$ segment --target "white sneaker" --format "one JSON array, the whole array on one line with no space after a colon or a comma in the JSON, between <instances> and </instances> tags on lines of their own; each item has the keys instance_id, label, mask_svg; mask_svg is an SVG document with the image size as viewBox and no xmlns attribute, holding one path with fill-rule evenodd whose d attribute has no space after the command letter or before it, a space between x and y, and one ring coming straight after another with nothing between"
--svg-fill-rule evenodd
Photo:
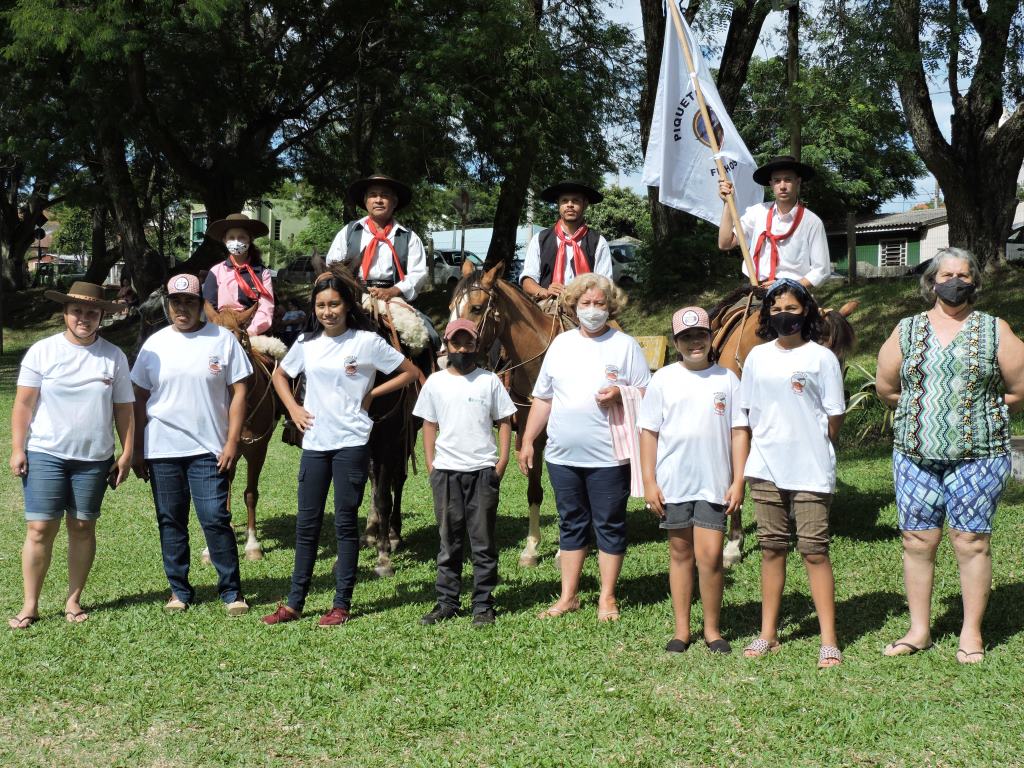
<instances>
[{"instance_id":1,"label":"white sneaker","mask_svg":"<svg viewBox=\"0 0 1024 768\"><path fill-rule=\"evenodd\" d=\"M226 605L226 609L228 616L235 617L243 615L247 613L249 609L249 605L243 600L237 600Z\"/></svg>"}]
</instances>

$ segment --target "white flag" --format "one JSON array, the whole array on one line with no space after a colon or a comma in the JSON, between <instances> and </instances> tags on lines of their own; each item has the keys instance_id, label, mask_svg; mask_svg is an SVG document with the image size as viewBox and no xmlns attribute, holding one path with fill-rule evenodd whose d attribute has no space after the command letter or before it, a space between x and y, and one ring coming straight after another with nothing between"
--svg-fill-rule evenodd
<instances>
[{"instance_id":1,"label":"white flag","mask_svg":"<svg viewBox=\"0 0 1024 768\"><path fill-rule=\"evenodd\" d=\"M708 136L696 97L694 80L699 82L718 141L722 163L733 185L739 215L748 207L764 201L763 187L754 182L752 176L756 164L725 110L698 45L684 17L680 19L687 39L696 73L689 73L680 43L673 24L672 11L668 8L659 81L644 167L643 182L648 186L659 187L659 200L662 204L691 213L716 225L720 222L724 205L718 194L718 174Z\"/></svg>"}]
</instances>

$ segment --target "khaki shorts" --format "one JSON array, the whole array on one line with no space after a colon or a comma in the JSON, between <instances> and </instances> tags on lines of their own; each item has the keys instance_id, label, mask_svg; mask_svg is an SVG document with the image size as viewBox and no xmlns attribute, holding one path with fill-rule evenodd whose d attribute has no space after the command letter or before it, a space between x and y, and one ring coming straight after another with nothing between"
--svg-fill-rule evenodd
<instances>
[{"instance_id":1,"label":"khaki shorts","mask_svg":"<svg viewBox=\"0 0 1024 768\"><path fill-rule=\"evenodd\" d=\"M780 490L770 481L749 479L749 485L754 503L759 547L766 550L788 550L791 540L791 529L794 523L797 541L796 548L802 555L817 554L828 554L830 541L829 510L833 494L813 492Z\"/></svg>"}]
</instances>

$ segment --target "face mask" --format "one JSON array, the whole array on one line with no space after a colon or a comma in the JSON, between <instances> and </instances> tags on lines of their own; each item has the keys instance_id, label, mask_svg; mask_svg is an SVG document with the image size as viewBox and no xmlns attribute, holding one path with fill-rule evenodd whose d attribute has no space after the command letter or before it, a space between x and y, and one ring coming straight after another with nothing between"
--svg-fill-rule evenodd
<instances>
[{"instance_id":1,"label":"face mask","mask_svg":"<svg viewBox=\"0 0 1024 768\"><path fill-rule=\"evenodd\" d=\"M964 303L974 294L976 287L972 284L968 283L957 277L942 283L936 283L934 286L934 291L943 302L951 306L958 306Z\"/></svg>"},{"instance_id":2,"label":"face mask","mask_svg":"<svg viewBox=\"0 0 1024 768\"><path fill-rule=\"evenodd\" d=\"M238 256L244 254L248 251L249 244L243 241L237 240L227 240L225 245L229 253L235 256Z\"/></svg>"},{"instance_id":3,"label":"face mask","mask_svg":"<svg viewBox=\"0 0 1024 768\"><path fill-rule=\"evenodd\" d=\"M606 325L609 315L608 311L595 308L585 308L577 311L577 316L582 326L591 332L596 332Z\"/></svg>"},{"instance_id":4,"label":"face mask","mask_svg":"<svg viewBox=\"0 0 1024 768\"><path fill-rule=\"evenodd\" d=\"M475 357L475 353L457 352L448 353L448 364L459 372L464 374L472 370L476 366Z\"/></svg>"},{"instance_id":5,"label":"face mask","mask_svg":"<svg viewBox=\"0 0 1024 768\"><path fill-rule=\"evenodd\" d=\"M801 331L803 327L805 318L804 314L800 314L789 312L781 312L770 316L769 323L773 330L780 336L789 336Z\"/></svg>"}]
</instances>

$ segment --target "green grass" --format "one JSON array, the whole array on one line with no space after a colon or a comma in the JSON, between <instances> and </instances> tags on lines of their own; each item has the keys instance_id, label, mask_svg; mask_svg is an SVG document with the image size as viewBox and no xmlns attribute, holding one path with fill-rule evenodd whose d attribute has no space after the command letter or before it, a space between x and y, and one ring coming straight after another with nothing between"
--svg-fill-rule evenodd
<instances>
[{"instance_id":1,"label":"green grass","mask_svg":"<svg viewBox=\"0 0 1024 768\"><path fill-rule=\"evenodd\" d=\"M184 615L166 616L161 608L167 594L149 488L136 479L108 495L98 530L99 554L84 598L93 615L85 625L71 626L62 619L65 545L60 539L42 601L43 620L26 632L6 633L0 643L0 762L17 766L408 765L413 766L1024 765L1020 755L1024 581L1024 488L1011 483L996 521L994 590L985 626L990 651L983 665L963 668L954 662L960 613L957 571L948 544L940 551L934 604L936 649L913 658L884 659L880 647L906 630L906 615L887 446L846 446L839 455L839 491L833 509L839 634L847 661L832 671L816 671L816 623L802 568L793 556L783 607L782 652L762 660L713 657L698 645L679 657L661 651L672 632L665 539L635 499L629 515L631 545L619 587L624 619L614 626L596 624L597 563L589 557L584 576L584 610L558 621L540 622L533 617L557 592L555 512L550 492L543 507L544 562L530 571L516 565L525 532L525 481L513 470L506 476L499 513L500 572L497 626L473 631L467 617L429 629L416 622L432 605L436 533L426 477L411 477L406 490L406 548L397 555L395 579L374 580L372 552L363 552L354 600L357 619L336 631L317 629L314 615L331 607L333 534L327 520L306 621L268 629L256 620L285 594L292 566L297 452L275 439L262 484L260 529L267 559L242 565L243 584L254 609L250 616L228 620L215 596L213 571L198 564L201 534L193 521L194 578L201 603ZM758 557L748 537L747 559L727 576L722 630L738 650L756 634L759 618ZM0 522L1 607L12 615L20 605L21 491L6 473L0 481L5 513ZM875 347L901 315L911 312L910 289L898 283L873 283L848 291L866 301L862 338ZM672 307L648 307L650 327L662 327ZM5 381L0 403L8 414L13 392ZM874 350L862 348L857 358L870 361Z\"/></svg>"}]
</instances>

